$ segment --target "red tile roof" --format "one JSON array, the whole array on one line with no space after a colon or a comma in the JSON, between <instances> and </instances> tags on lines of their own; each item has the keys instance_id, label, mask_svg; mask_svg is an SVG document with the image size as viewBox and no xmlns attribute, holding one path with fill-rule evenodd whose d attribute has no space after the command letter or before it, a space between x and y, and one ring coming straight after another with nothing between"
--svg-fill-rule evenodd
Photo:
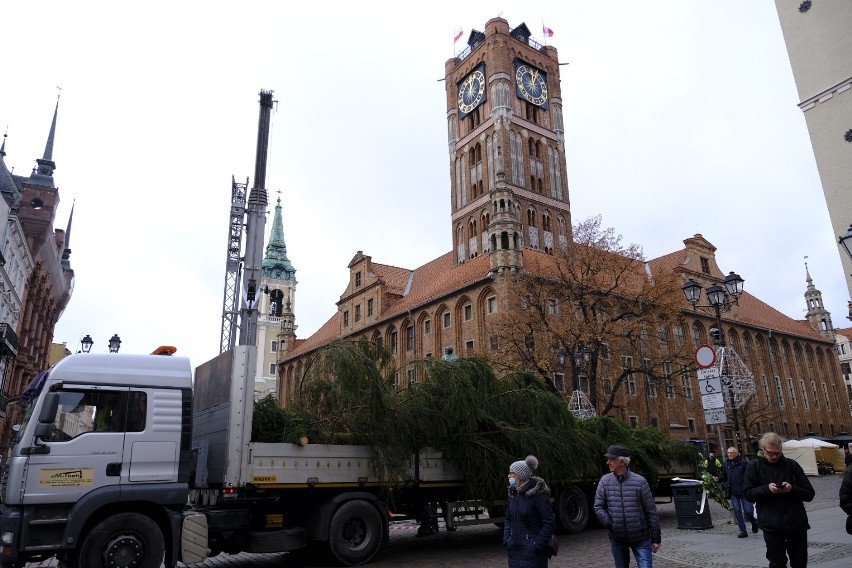
<instances>
[{"instance_id":1,"label":"red tile roof","mask_svg":"<svg viewBox=\"0 0 852 568\"><path fill-rule=\"evenodd\" d=\"M400 300L391 305L376 323L384 322L412 310L420 309L433 302L482 281L487 277L490 267L488 255L481 255L456 267L454 252L449 252L413 270L376 263L372 264L373 273L384 285L387 292L400 296ZM807 321L790 318L749 293L745 292L739 297L739 305L729 312L723 313L723 320L736 322L759 329L772 330L816 341L828 341L812 328ZM322 346L340 337L339 312L335 314L311 336L303 340L298 340L286 360L293 358ZM688 252L685 248L647 261L653 273L675 272L687 260ZM524 249L525 268L538 273L556 273L556 257L531 249ZM644 266L637 261L637 272L646 277ZM684 310L693 311L684 298ZM852 338L852 327L848 331ZM353 333L361 333L363 328Z\"/></svg>"}]
</instances>

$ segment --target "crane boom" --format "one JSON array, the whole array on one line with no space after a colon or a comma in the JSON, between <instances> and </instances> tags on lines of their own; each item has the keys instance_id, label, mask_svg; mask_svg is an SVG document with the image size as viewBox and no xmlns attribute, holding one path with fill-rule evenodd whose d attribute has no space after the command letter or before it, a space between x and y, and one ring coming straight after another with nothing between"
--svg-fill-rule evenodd
<instances>
[{"instance_id":1,"label":"crane boom","mask_svg":"<svg viewBox=\"0 0 852 568\"><path fill-rule=\"evenodd\" d=\"M244 185L237 182L232 175L232 193L228 231L225 284L224 292L220 346L220 353L234 349L237 334L239 311L239 286L241 270L241 262L242 242L245 220L245 203L248 184L248 177Z\"/></svg>"}]
</instances>

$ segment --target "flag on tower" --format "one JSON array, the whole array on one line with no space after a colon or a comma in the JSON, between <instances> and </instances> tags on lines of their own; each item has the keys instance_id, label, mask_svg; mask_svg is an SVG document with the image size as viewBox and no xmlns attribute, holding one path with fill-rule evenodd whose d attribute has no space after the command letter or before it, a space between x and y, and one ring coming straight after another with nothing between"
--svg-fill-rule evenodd
<instances>
[{"instance_id":1,"label":"flag on tower","mask_svg":"<svg viewBox=\"0 0 852 568\"><path fill-rule=\"evenodd\" d=\"M460 27L455 31L454 38L454 43L455 43L462 37L463 33L463 29L464 28Z\"/></svg>"},{"instance_id":2,"label":"flag on tower","mask_svg":"<svg viewBox=\"0 0 852 568\"><path fill-rule=\"evenodd\" d=\"M546 37L552 37L554 34L553 30L547 26L543 23L542 26L543 36Z\"/></svg>"}]
</instances>

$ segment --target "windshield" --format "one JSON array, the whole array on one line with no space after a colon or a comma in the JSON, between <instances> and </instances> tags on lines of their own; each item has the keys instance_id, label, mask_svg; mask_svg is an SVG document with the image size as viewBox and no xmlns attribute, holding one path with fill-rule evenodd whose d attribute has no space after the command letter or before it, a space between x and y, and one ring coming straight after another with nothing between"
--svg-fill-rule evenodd
<instances>
[{"instance_id":1,"label":"windshield","mask_svg":"<svg viewBox=\"0 0 852 568\"><path fill-rule=\"evenodd\" d=\"M33 412L34 403L42 389L46 381L48 375L48 371L42 371L35 376L26 389L19 398L18 403L25 407L25 413L19 429L15 437L15 444L19 443L23 432L24 432Z\"/></svg>"}]
</instances>

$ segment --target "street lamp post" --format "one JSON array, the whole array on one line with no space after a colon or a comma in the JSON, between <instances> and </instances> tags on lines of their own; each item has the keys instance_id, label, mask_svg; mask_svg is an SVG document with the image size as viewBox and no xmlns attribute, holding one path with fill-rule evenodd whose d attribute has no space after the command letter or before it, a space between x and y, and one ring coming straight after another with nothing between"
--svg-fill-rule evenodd
<instances>
[{"instance_id":1,"label":"street lamp post","mask_svg":"<svg viewBox=\"0 0 852 568\"><path fill-rule=\"evenodd\" d=\"M94 342L90 335L86 334L81 341L81 349L83 353L89 353L92 347Z\"/></svg>"},{"instance_id":2,"label":"street lamp post","mask_svg":"<svg viewBox=\"0 0 852 568\"><path fill-rule=\"evenodd\" d=\"M115 333L110 339L108 344L109 352L112 353L117 353L120 348L121 341L120 337Z\"/></svg>"},{"instance_id":3,"label":"street lamp post","mask_svg":"<svg viewBox=\"0 0 852 568\"><path fill-rule=\"evenodd\" d=\"M724 287L717 284L706 289L706 295L710 305L697 305L700 300L701 284L690 278L683 286L683 290L687 299L694 309L712 309L715 314L716 326L718 333L718 338L717 342L720 348L725 348L725 335L722 328L721 319L721 312L730 310L733 305L738 304L738 298L742 294L744 280L738 275L732 271L724 280ZM731 378L720 368L723 382L727 388L733 417L735 439L738 450L742 453L737 409L734 398L734 386Z\"/></svg>"}]
</instances>

